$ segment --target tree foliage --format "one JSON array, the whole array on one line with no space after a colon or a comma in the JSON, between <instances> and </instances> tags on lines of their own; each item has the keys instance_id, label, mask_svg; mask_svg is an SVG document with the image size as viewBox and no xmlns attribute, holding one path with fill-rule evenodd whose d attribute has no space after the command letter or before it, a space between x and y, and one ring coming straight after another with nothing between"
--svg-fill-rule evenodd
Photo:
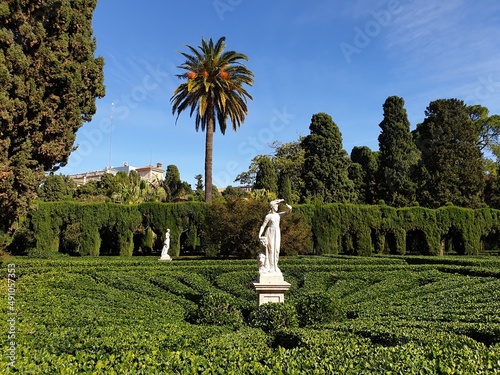
<instances>
[{"instance_id":1,"label":"tree foliage","mask_svg":"<svg viewBox=\"0 0 500 375\"><path fill-rule=\"evenodd\" d=\"M442 206L449 202L461 207L477 207L481 201L481 194L484 188L483 161L479 146L479 131L469 117L469 110L462 100L454 99L440 99L430 103L426 111L426 117L421 125L420 123L415 132L417 143L421 152L421 161L419 165L419 202L428 207L437 207Z\"/></svg>"},{"instance_id":2,"label":"tree foliage","mask_svg":"<svg viewBox=\"0 0 500 375\"><path fill-rule=\"evenodd\" d=\"M270 158L266 155L259 157L257 164L257 169L255 182L254 187L256 189L264 189L270 192L277 193L278 189L278 177L274 166Z\"/></svg>"},{"instance_id":3,"label":"tree foliage","mask_svg":"<svg viewBox=\"0 0 500 375\"><path fill-rule=\"evenodd\" d=\"M90 121L96 110L95 99L104 95L103 76L103 59L94 57L96 42L92 35L92 17L96 4L96 0L55 1L47 0L37 1L21 0L0 3L0 216L3 229L12 229L18 217L24 214L46 172L55 171L66 163L70 154L74 149L75 134L85 121Z\"/></svg>"},{"instance_id":4,"label":"tree foliage","mask_svg":"<svg viewBox=\"0 0 500 375\"><path fill-rule=\"evenodd\" d=\"M275 151L272 157L272 161L278 174L278 178L280 185L280 196L290 203L298 203L300 200L300 196L304 186L304 183L302 179L302 170L304 163L304 150L301 144L302 137L297 141L287 143L275 142L271 146ZM289 198L284 198L288 193L288 181L289 179L291 194Z\"/></svg>"},{"instance_id":5,"label":"tree foliage","mask_svg":"<svg viewBox=\"0 0 500 375\"><path fill-rule=\"evenodd\" d=\"M378 168L378 152L373 152L368 146L356 146L352 149L350 157L352 162L349 171L349 175L351 179L354 182L358 197L358 202L363 203L374 204L377 196L376 191L376 175Z\"/></svg>"},{"instance_id":6,"label":"tree foliage","mask_svg":"<svg viewBox=\"0 0 500 375\"><path fill-rule=\"evenodd\" d=\"M319 113L312 116L309 135L303 138L301 144L305 152L305 156L302 175L304 182L304 197L307 199L314 198L318 198L326 203L339 202L349 202L355 200L355 193L354 186L348 175L349 160L346 152L342 147L342 137L339 128L328 114L324 113Z\"/></svg>"},{"instance_id":7,"label":"tree foliage","mask_svg":"<svg viewBox=\"0 0 500 375\"><path fill-rule=\"evenodd\" d=\"M500 159L500 115L495 115L489 116L489 110L485 107L478 105L468 106L468 108L470 119L474 122L479 132L479 136L478 145L481 151L489 151L496 157L497 161Z\"/></svg>"},{"instance_id":8,"label":"tree foliage","mask_svg":"<svg viewBox=\"0 0 500 375\"><path fill-rule=\"evenodd\" d=\"M165 179L163 183L163 186L167 193L168 200L171 201L179 197L184 194L183 188L183 184L181 180L180 173L178 167L174 165L168 165L166 171L165 175Z\"/></svg>"},{"instance_id":9,"label":"tree foliage","mask_svg":"<svg viewBox=\"0 0 500 375\"><path fill-rule=\"evenodd\" d=\"M379 125L382 130L378 138L379 144L379 154L378 158L379 164L377 174L377 194L378 198L384 200L387 204L398 207L406 206L415 200L416 187L412 177L419 157L418 150L413 140L410 130L410 125L404 105L404 100L396 96L388 97L383 105L384 117L382 121Z\"/></svg>"},{"instance_id":10,"label":"tree foliage","mask_svg":"<svg viewBox=\"0 0 500 375\"><path fill-rule=\"evenodd\" d=\"M50 174L44 180L42 184L39 188L37 193L38 197L44 201L50 202L61 201L67 199L72 199L76 186L75 182L68 176L66 176L59 174L58 175Z\"/></svg>"}]
</instances>

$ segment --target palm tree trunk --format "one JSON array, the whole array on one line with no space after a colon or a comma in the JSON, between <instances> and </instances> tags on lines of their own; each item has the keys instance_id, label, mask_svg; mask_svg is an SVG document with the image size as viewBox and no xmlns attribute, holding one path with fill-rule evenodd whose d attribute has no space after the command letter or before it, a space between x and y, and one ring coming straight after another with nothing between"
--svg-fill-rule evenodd
<instances>
[{"instance_id":1,"label":"palm tree trunk","mask_svg":"<svg viewBox=\"0 0 500 375\"><path fill-rule=\"evenodd\" d=\"M212 169L213 147L213 142L214 120L212 116L208 121L206 132L206 139L205 162L205 202L207 203L211 202L212 198Z\"/></svg>"}]
</instances>

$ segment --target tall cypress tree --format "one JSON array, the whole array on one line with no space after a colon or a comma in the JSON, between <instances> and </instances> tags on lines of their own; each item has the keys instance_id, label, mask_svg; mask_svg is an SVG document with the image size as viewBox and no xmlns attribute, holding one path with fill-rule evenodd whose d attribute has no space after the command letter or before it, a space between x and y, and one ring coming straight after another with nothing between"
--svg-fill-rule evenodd
<instances>
[{"instance_id":1,"label":"tall cypress tree","mask_svg":"<svg viewBox=\"0 0 500 375\"><path fill-rule=\"evenodd\" d=\"M481 202L481 197L484 187L483 159L478 145L479 131L470 118L468 108L463 101L456 99L440 99L430 103L426 111L426 117L416 130L417 143L421 151L421 160L419 170L420 187L418 193L419 202L425 206L435 208L443 205L449 202L459 206L468 207L477 207Z\"/></svg>"},{"instance_id":2,"label":"tall cypress tree","mask_svg":"<svg viewBox=\"0 0 500 375\"><path fill-rule=\"evenodd\" d=\"M387 98L383 106L384 118L380 124L381 132L378 138L379 144L379 165L377 173L377 198L384 200L387 204L398 207L406 206L415 200L416 186L412 175L418 162L419 152L413 140L410 130L410 125L404 105L404 100L396 96L392 96Z\"/></svg>"},{"instance_id":3,"label":"tall cypress tree","mask_svg":"<svg viewBox=\"0 0 500 375\"><path fill-rule=\"evenodd\" d=\"M285 173L281 173L279 176L278 181L278 196L283 199L288 203L294 203L293 200L292 189L292 185L290 177Z\"/></svg>"},{"instance_id":4,"label":"tall cypress tree","mask_svg":"<svg viewBox=\"0 0 500 375\"><path fill-rule=\"evenodd\" d=\"M278 179L276 171L273 164L271 160L268 156L265 155L258 158L257 164L258 168L256 174L256 178L254 188L257 189L264 189L270 192L277 193L278 189Z\"/></svg>"},{"instance_id":5,"label":"tall cypress tree","mask_svg":"<svg viewBox=\"0 0 500 375\"><path fill-rule=\"evenodd\" d=\"M369 147L365 146L358 147L357 146L352 149L350 157L351 157L352 164L349 170L350 177L355 183L358 194L358 200L360 203L371 204L375 203L376 175L378 168L378 153L372 151Z\"/></svg>"},{"instance_id":6,"label":"tall cypress tree","mask_svg":"<svg viewBox=\"0 0 500 375\"><path fill-rule=\"evenodd\" d=\"M326 203L337 202L352 202L356 200L356 196L353 182L349 179L348 170L350 161L345 150L342 149L342 137L339 128L328 114L324 113L319 113L312 116L309 135L303 138L301 143L305 153L305 157L303 173L304 187L303 199L307 199L318 198Z\"/></svg>"},{"instance_id":7,"label":"tall cypress tree","mask_svg":"<svg viewBox=\"0 0 500 375\"><path fill-rule=\"evenodd\" d=\"M103 74L103 59L94 57L96 43L92 29L92 18L97 0L50 1L17 0L0 2L0 225L3 230L13 230L18 217L24 213L46 171L54 171L66 164L69 156L74 149L75 134L85 121L90 121L96 110L95 99L104 95Z\"/></svg>"}]
</instances>

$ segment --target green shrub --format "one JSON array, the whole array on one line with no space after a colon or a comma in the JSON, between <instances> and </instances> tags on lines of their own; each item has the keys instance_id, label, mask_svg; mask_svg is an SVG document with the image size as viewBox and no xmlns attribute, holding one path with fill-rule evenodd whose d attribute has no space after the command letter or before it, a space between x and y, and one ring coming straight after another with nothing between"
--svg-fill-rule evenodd
<instances>
[{"instance_id":1,"label":"green shrub","mask_svg":"<svg viewBox=\"0 0 500 375\"><path fill-rule=\"evenodd\" d=\"M241 311L236 308L232 296L228 294L220 292L212 292L205 295L201 300L197 314L196 323L206 325L212 325L221 326L228 325L236 328L242 326L243 322L243 317Z\"/></svg>"},{"instance_id":2,"label":"green shrub","mask_svg":"<svg viewBox=\"0 0 500 375\"><path fill-rule=\"evenodd\" d=\"M260 306L250 314L250 322L253 327L262 329L265 332L273 334L280 330L288 328L297 328L298 326L297 312L294 306L290 303L286 302L287 303L267 303Z\"/></svg>"},{"instance_id":3,"label":"green shrub","mask_svg":"<svg viewBox=\"0 0 500 375\"><path fill-rule=\"evenodd\" d=\"M299 297L296 303L296 307L300 326L303 327L326 324L331 323L340 319L340 310L331 296L324 292L315 291Z\"/></svg>"},{"instance_id":4,"label":"green shrub","mask_svg":"<svg viewBox=\"0 0 500 375\"><path fill-rule=\"evenodd\" d=\"M145 235L143 239L142 246L143 251L147 253L151 253L153 250L154 239L155 235L150 226L146 230Z\"/></svg>"},{"instance_id":5,"label":"green shrub","mask_svg":"<svg viewBox=\"0 0 500 375\"><path fill-rule=\"evenodd\" d=\"M219 254L217 255L253 258L259 253L259 243L256 235L265 216L267 208L267 204L262 201L235 199L225 203L218 201L211 204L205 218L205 224L203 242L203 246L206 254L210 255Z\"/></svg>"},{"instance_id":6,"label":"green shrub","mask_svg":"<svg viewBox=\"0 0 500 375\"><path fill-rule=\"evenodd\" d=\"M277 331L271 344L271 347L275 348L280 347L287 349L292 349L300 347L304 345L302 332L296 329L286 329Z\"/></svg>"}]
</instances>

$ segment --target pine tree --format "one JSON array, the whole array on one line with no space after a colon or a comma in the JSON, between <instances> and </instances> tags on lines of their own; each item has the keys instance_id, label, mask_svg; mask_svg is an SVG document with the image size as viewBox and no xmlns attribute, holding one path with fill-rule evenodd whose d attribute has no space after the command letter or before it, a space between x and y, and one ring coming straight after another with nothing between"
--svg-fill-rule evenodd
<instances>
[{"instance_id":1,"label":"pine tree","mask_svg":"<svg viewBox=\"0 0 500 375\"><path fill-rule=\"evenodd\" d=\"M324 113L319 113L312 116L309 135L303 138L301 143L305 153L304 169L302 174L304 182L303 200L318 199L326 203L337 202L352 202L356 200L356 196L353 182L349 178L348 173L349 161L346 151L342 149L342 137L339 129L328 114Z\"/></svg>"},{"instance_id":2,"label":"pine tree","mask_svg":"<svg viewBox=\"0 0 500 375\"><path fill-rule=\"evenodd\" d=\"M412 176L418 163L419 153L417 148L413 140L410 130L410 125L404 105L404 100L396 96L392 96L387 98L383 106L384 113L384 117L382 121L379 125L382 130L378 138L379 144L379 165L377 173L377 198L384 200L386 204L398 207L406 206L415 201L416 185Z\"/></svg>"},{"instance_id":3,"label":"pine tree","mask_svg":"<svg viewBox=\"0 0 500 375\"><path fill-rule=\"evenodd\" d=\"M0 224L3 230L14 230L18 218L26 212L30 202L35 196L37 187L43 179L46 172L52 172L65 165L70 154L74 149L75 134L85 121L90 121L96 110L95 99L104 95L103 74L103 59L94 57L96 43L92 29L92 17L97 0L56 1L38 0L1 1L0 6Z\"/></svg>"},{"instance_id":4,"label":"pine tree","mask_svg":"<svg viewBox=\"0 0 500 375\"><path fill-rule=\"evenodd\" d=\"M440 99L430 103L426 111L426 118L417 128L415 133L421 153L421 160L419 168L419 180L421 184L418 193L419 202L424 206L435 208L450 203L465 207L478 207L481 203L481 197L484 187L483 159L478 145L479 133L478 127L470 119L467 106L459 99Z\"/></svg>"}]
</instances>

